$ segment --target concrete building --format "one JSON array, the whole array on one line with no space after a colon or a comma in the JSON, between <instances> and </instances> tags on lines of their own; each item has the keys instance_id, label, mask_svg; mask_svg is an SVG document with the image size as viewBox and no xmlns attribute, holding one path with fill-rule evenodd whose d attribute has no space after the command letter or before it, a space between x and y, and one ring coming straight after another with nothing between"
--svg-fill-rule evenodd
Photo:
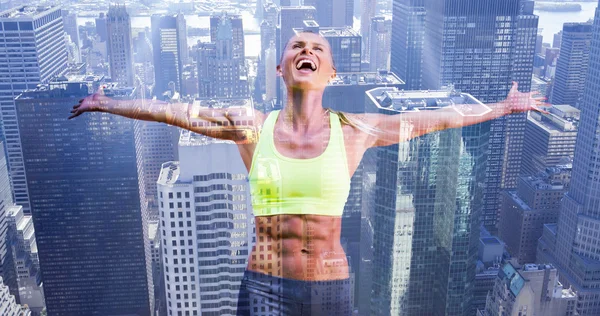
<instances>
[{"instance_id":1,"label":"concrete building","mask_svg":"<svg viewBox=\"0 0 600 316\"><path fill-rule=\"evenodd\" d=\"M234 42L235 38L231 19L223 18L217 28L217 33L215 42L211 43L203 43L199 44L197 52L198 82L198 90L200 98L244 98L249 96L249 85L245 63L245 59L235 55L235 49Z\"/></svg>"},{"instance_id":2,"label":"concrete building","mask_svg":"<svg viewBox=\"0 0 600 316\"><path fill-rule=\"evenodd\" d=\"M158 183L160 207L161 233L163 252L163 271L166 286L167 308L172 315L184 314L195 315L235 315L240 282L246 266L246 261L254 241L253 221L248 184L246 180L247 172L234 143L229 141L221 141L184 130L181 135L179 146L180 162L166 162L163 166ZM192 107L192 112L199 111L209 106L214 108L225 107L247 111L253 106L248 99L222 101L214 100L196 101ZM202 164L197 164L197 157L206 157Z\"/></svg>"},{"instance_id":3,"label":"concrete building","mask_svg":"<svg viewBox=\"0 0 600 316\"><path fill-rule=\"evenodd\" d=\"M123 86L133 87L135 84L134 80L133 57L133 46L131 24L130 17L126 10L125 6L110 6L108 12L106 21L108 34L107 39L107 52L110 70L110 75L113 82L116 82Z\"/></svg>"},{"instance_id":4,"label":"concrete building","mask_svg":"<svg viewBox=\"0 0 600 316\"><path fill-rule=\"evenodd\" d=\"M472 300L478 248L482 190L486 166L485 151L489 130L489 122L479 125L433 133L395 145L378 148L376 187L376 197L373 223L374 239L373 282L370 315L463 315L469 312ZM369 111L390 114L431 111L456 104L481 104L478 100L469 95L451 91L403 91L392 88L378 88L367 92Z\"/></svg>"},{"instance_id":5,"label":"concrete building","mask_svg":"<svg viewBox=\"0 0 600 316\"><path fill-rule=\"evenodd\" d=\"M575 310L577 299L576 293L569 289L563 289L562 285L558 280L557 269L549 265L525 264L522 269L517 269L510 263L506 263L500 271L496 280L493 291L488 297L485 310L478 310L478 316L499 316L504 315L508 316L529 315L560 316L568 316L577 315Z\"/></svg>"},{"instance_id":6,"label":"concrete building","mask_svg":"<svg viewBox=\"0 0 600 316\"><path fill-rule=\"evenodd\" d=\"M502 195L502 208L499 221L499 236L506 244L508 252L521 264L536 262L536 252L538 240L542 235L544 224L557 223L559 212L560 202L568 188L571 174L571 166L547 168L546 174L534 176L521 177L515 191L504 191Z\"/></svg>"},{"instance_id":7,"label":"concrete building","mask_svg":"<svg viewBox=\"0 0 600 316\"><path fill-rule=\"evenodd\" d=\"M361 44L362 42L360 34L350 27L322 27L318 26L319 34L328 40L333 56L335 66L338 72L361 72Z\"/></svg>"},{"instance_id":8,"label":"concrete building","mask_svg":"<svg viewBox=\"0 0 600 316\"><path fill-rule=\"evenodd\" d=\"M0 279L0 315L7 316L29 316L32 314L28 308L20 306L16 301L14 296L10 294L9 289L3 282L2 276Z\"/></svg>"},{"instance_id":9,"label":"concrete building","mask_svg":"<svg viewBox=\"0 0 600 316\"><path fill-rule=\"evenodd\" d=\"M47 82L53 78L61 75L67 70L67 51L64 39L64 30L61 10L59 6L22 5L0 13L0 22L5 26L0 31L0 35L14 38L20 42L22 48L17 51L4 46L0 47L0 76L5 81L0 86L0 109L2 116L2 139L4 140L15 201L19 205L23 206L26 213L31 213L31 209L22 152L14 99L23 91L27 89L35 89L38 84Z\"/></svg>"},{"instance_id":10,"label":"concrete building","mask_svg":"<svg viewBox=\"0 0 600 316\"><path fill-rule=\"evenodd\" d=\"M544 172L547 168L572 160L575 149L577 133L580 117L580 111L568 105L554 105L549 110L550 114L546 114L530 112L525 129L525 137L523 149L522 165L521 174L525 176L533 176L540 172Z\"/></svg>"},{"instance_id":11,"label":"concrete building","mask_svg":"<svg viewBox=\"0 0 600 316\"><path fill-rule=\"evenodd\" d=\"M413 90L422 89L423 81L422 69L424 60L424 56L423 52L425 40L425 22L426 14L425 5L423 0L397 0L393 2L393 12L391 42L391 71L395 73L406 81L406 89Z\"/></svg>"},{"instance_id":12,"label":"concrete building","mask_svg":"<svg viewBox=\"0 0 600 316\"><path fill-rule=\"evenodd\" d=\"M152 37L152 43L154 60L155 76L155 85L153 95L160 96L167 91L171 91L171 97L175 92L181 92L183 71L182 50L187 49L180 40L181 34L184 30L181 29L181 22L177 15L170 16L152 15L151 19Z\"/></svg>"},{"instance_id":13,"label":"concrete building","mask_svg":"<svg viewBox=\"0 0 600 316\"><path fill-rule=\"evenodd\" d=\"M64 114L71 106L97 89L101 82L70 82L63 79L24 93L15 98L32 207L40 265L43 276L45 301L49 315L153 315L153 291L150 255L147 242L143 197L143 186L140 182L134 139L133 121L121 117L98 113L81 116L75 120L67 121ZM109 97L119 98L115 87L106 92ZM65 136L66 125L72 131ZM128 96L135 92L128 88Z\"/></svg>"},{"instance_id":14,"label":"concrete building","mask_svg":"<svg viewBox=\"0 0 600 316\"><path fill-rule=\"evenodd\" d=\"M590 44L592 36L592 22L588 23L565 23L563 27L560 54L557 61L555 77L552 92L548 101L553 104L566 104L577 107L584 87L589 64Z\"/></svg>"},{"instance_id":15,"label":"concrete building","mask_svg":"<svg viewBox=\"0 0 600 316\"><path fill-rule=\"evenodd\" d=\"M600 78L596 75L600 65L600 19L596 19L593 24L591 45L589 70L580 107L581 117L573 162L573 171L569 191L562 200L559 218L555 231L545 228L538 249L538 255L543 256L537 260L543 263L552 263L559 271L562 283L573 288L577 293L577 312L581 315L600 315L600 243L598 243L598 232L600 228L600 215L598 206L599 186L600 178L595 174L600 171L596 162L600 145L600 141L596 135L599 133L598 105L600 101ZM600 11L596 10L596 16L600 16Z\"/></svg>"},{"instance_id":16,"label":"concrete building","mask_svg":"<svg viewBox=\"0 0 600 316\"><path fill-rule=\"evenodd\" d=\"M240 15L234 15L223 12L224 13L210 15L210 41L213 43L217 42L222 39L221 28L222 25L227 25L232 30L229 30L232 43L232 50L231 54L233 58L244 60L245 56L245 40L244 35L243 20Z\"/></svg>"},{"instance_id":17,"label":"concrete building","mask_svg":"<svg viewBox=\"0 0 600 316\"><path fill-rule=\"evenodd\" d=\"M372 18L371 23L369 41L370 48L369 49L370 54L369 57L371 71L376 71L383 70L388 71L390 68L391 40L392 30L392 21L381 16Z\"/></svg>"},{"instance_id":18,"label":"concrete building","mask_svg":"<svg viewBox=\"0 0 600 316\"><path fill-rule=\"evenodd\" d=\"M377 15L376 9L377 9L377 0L360 0L361 4L361 9L360 13L361 21L361 26L360 33L362 37L363 44L362 45L362 55L365 60L370 60L370 51L371 46L370 43L372 19Z\"/></svg>"}]
</instances>

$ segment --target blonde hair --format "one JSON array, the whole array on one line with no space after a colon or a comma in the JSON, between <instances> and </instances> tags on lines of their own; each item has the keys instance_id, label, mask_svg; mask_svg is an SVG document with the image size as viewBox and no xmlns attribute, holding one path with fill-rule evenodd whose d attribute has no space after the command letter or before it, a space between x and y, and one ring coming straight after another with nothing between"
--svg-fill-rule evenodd
<instances>
[{"instance_id":1,"label":"blonde hair","mask_svg":"<svg viewBox=\"0 0 600 316\"><path fill-rule=\"evenodd\" d=\"M343 112L334 110L330 108L325 108L326 111L337 114L341 123L351 126L357 129L370 135L374 135L381 134L381 130L366 123L360 120L354 119L348 116Z\"/></svg>"}]
</instances>

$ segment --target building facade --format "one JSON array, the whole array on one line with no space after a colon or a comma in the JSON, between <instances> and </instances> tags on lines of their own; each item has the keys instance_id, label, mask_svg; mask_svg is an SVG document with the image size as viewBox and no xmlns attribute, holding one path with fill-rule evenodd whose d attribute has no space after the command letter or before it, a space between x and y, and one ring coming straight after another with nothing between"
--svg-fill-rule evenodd
<instances>
[{"instance_id":1,"label":"building facade","mask_svg":"<svg viewBox=\"0 0 600 316\"><path fill-rule=\"evenodd\" d=\"M14 192L15 203L22 205L26 213L30 213L31 209L20 140L19 129L14 100L21 92L27 89L35 89L38 84L47 82L53 78L61 75L67 70L67 54L61 10L59 6L45 6L23 5L0 13L0 22L4 25L0 33L6 37L11 37L15 41L19 41L22 48L17 51L5 46L0 47L0 68L0 76L9 82L0 85L0 110L2 114L2 137L4 141L7 155L11 180Z\"/></svg>"},{"instance_id":2,"label":"building facade","mask_svg":"<svg viewBox=\"0 0 600 316\"><path fill-rule=\"evenodd\" d=\"M181 29L181 24L176 15L170 16L152 15L151 20L153 55L154 57L155 83L153 96L162 96L164 92L171 91L171 96L176 92L181 92L183 76L183 69L182 50L187 49L180 40L181 34L184 30Z\"/></svg>"},{"instance_id":3,"label":"building facade","mask_svg":"<svg viewBox=\"0 0 600 316\"><path fill-rule=\"evenodd\" d=\"M125 6L110 6L107 16L107 52L109 63L111 80L125 86L133 87L135 83L134 81L133 54L133 46L131 24L130 17L126 10Z\"/></svg>"}]
</instances>

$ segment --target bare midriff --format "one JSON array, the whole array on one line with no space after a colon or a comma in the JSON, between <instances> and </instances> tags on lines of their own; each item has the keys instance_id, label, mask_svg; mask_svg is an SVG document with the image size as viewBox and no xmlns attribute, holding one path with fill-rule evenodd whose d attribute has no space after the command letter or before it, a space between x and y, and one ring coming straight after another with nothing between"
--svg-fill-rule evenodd
<instances>
[{"instance_id":1,"label":"bare midriff","mask_svg":"<svg viewBox=\"0 0 600 316\"><path fill-rule=\"evenodd\" d=\"M255 217L256 233L256 242L249 257L248 270L284 278L309 281L316 281L345 279L349 277L349 270L346 255L340 243L341 225L341 217L314 215L296 215L283 214L279 215Z\"/></svg>"}]
</instances>

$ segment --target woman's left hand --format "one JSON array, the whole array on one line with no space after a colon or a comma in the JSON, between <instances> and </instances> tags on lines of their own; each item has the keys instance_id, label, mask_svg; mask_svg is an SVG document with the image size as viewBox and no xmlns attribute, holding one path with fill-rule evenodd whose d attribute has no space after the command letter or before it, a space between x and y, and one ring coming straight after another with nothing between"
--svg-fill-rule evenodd
<instances>
[{"instance_id":1,"label":"woman's left hand","mask_svg":"<svg viewBox=\"0 0 600 316\"><path fill-rule=\"evenodd\" d=\"M545 102L547 98L536 96L540 94L537 91L524 93L518 91L518 83L513 81L513 85L506 99L500 103L504 106L502 106L503 114L510 114L523 112L530 111L535 111L547 114L550 113L541 107L549 104Z\"/></svg>"}]
</instances>

